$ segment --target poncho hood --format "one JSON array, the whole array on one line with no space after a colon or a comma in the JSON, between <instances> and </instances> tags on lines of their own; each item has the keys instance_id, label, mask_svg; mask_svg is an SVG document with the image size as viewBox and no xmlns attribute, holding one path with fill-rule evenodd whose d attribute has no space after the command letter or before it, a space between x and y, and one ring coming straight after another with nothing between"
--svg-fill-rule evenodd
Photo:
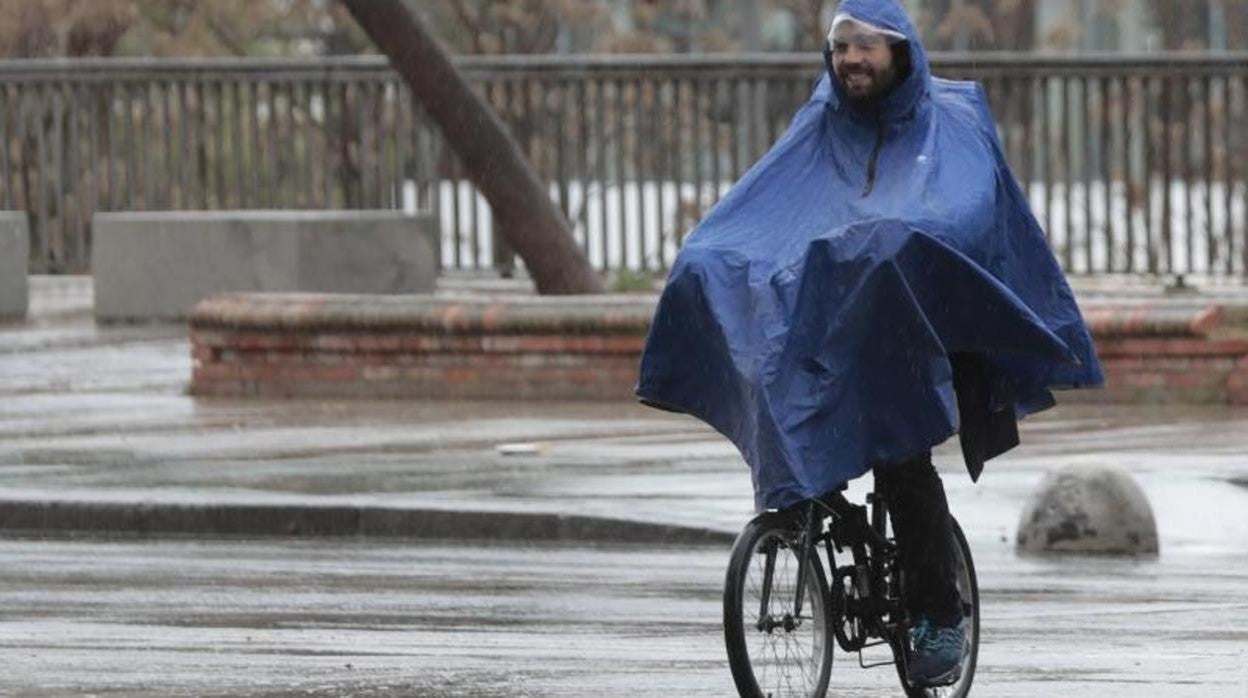
<instances>
[{"instance_id":1,"label":"poncho hood","mask_svg":"<svg viewBox=\"0 0 1248 698\"><path fill-rule=\"evenodd\" d=\"M909 73L877 106L881 118L890 121L913 116L930 92L932 77L928 56L915 28L901 5L894 0L845 0L838 8L837 15L847 15L853 19L904 36L910 48L911 63ZM824 51L825 65L829 75L828 90L824 98L836 108L853 108L841 85L833 73L830 47L825 44Z\"/></svg>"}]
</instances>

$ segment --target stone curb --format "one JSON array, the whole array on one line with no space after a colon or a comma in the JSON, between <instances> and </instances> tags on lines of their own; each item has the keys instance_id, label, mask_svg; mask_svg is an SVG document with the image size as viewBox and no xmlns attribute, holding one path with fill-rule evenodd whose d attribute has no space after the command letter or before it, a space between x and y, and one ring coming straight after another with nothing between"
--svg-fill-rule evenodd
<instances>
[{"instance_id":1,"label":"stone curb","mask_svg":"<svg viewBox=\"0 0 1248 698\"><path fill-rule=\"evenodd\" d=\"M647 333L657 300L653 296L611 295L547 297L512 295L434 295L248 294L214 295L194 305L190 315L190 329L271 330L294 332L337 330L413 332L430 331L445 334L575 334L579 333L641 335Z\"/></svg>"},{"instance_id":2,"label":"stone curb","mask_svg":"<svg viewBox=\"0 0 1248 698\"><path fill-rule=\"evenodd\" d=\"M1124 305L1087 303L1083 308L1085 322L1093 336L1098 339L1133 337L1207 337L1224 323L1224 309L1218 304L1196 305Z\"/></svg>"},{"instance_id":3,"label":"stone curb","mask_svg":"<svg viewBox=\"0 0 1248 698\"><path fill-rule=\"evenodd\" d=\"M731 544L736 534L704 528L555 513L472 511L346 506L219 504L188 505L175 503L0 500L0 535L65 535L75 537L137 536L142 537L358 537L510 541L523 542L624 543L686 545Z\"/></svg>"},{"instance_id":4,"label":"stone curb","mask_svg":"<svg viewBox=\"0 0 1248 698\"><path fill-rule=\"evenodd\" d=\"M215 295L196 304L189 317L192 329L272 330L298 332L317 330L416 331L429 330L451 334L593 333L598 334L646 334L658 299L654 295L630 294L549 297L515 294L368 295L240 293ZM1088 301L1081 303L1085 321L1095 338L1150 337L1204 337L1248 318L1248 306L1227 307L1225 303L1192 301L1128 304L1108 301Z\"/></svg>"}]
</instances>

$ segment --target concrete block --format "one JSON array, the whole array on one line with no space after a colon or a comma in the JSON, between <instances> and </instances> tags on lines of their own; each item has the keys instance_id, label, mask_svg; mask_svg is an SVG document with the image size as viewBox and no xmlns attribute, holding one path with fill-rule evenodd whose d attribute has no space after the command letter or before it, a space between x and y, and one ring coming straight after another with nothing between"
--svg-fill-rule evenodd
<instances>
[{"instance_id":1,"label":"concrete block","mask_svg":"<svg viewBox=\"0 0 1248 698\"><path fill-rule=\"evenodd\" d=\"M25 212L15 211L0 211L0 320L15 320L25 318L28 312L29 296L28 284L29 238L28 218Z\"/></svg>"},{"instance_id":2,"label":"concrete block","mask_svg":"<svg viewBox=\"0 0 1248 698\"><path fill-rule=\"evenodd\" d=\"M436 279L440 239L436 218L430 215L411 215L396 211L198 211L99 213L93 217L93 273L95 288L95 316L100 321L168 320L184 318L196 302L219 292L311 292L357 294L395 294L432 293Z\"/></svg>"},{"instance_id":3,"label":"concrete block","mask_svg":"<svg viewBox=\"0 0 1248 698\"><path fill-rule=\"evenodd\" d=\"M1076 465L1047 474L1024 507L1017 534L1016 547L1023 552L1054 552L1117 555L1156 555L1159 549L1157 528L1150 504L1139 485L1122 469L1098 465Z\"/></svg>"}]
</instances>

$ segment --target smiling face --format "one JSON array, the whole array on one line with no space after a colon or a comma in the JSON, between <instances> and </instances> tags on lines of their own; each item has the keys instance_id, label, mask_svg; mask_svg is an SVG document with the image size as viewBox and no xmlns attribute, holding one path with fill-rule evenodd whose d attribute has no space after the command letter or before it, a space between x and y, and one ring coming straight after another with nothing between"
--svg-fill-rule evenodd
<instances>
[{"instance_id":1,"label":"smiling face","mask_svg":"<svg viewBox=\"0 0 1248 698\"><path fill-rule=\"evenodd\" d=\"M833 71L849 98L861 102L870 102L883 97L895 84L899 72L894 64L893 54L886 36L863 27L855 22L846 21L838 24L830 39Z\"/></svg>"}]
</instances>

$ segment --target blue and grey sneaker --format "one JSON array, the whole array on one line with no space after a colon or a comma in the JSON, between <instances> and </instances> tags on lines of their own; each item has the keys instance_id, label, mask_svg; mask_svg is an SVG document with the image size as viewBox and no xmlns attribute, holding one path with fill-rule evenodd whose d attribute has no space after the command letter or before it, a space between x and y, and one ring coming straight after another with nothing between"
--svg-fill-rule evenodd
<instances>
[{"instance_id":1,"label":"blue and grey sneaker","mask_svg":"<svg viewBox=\"0 0 1248 698\"><path fill-rule=\"evenodd\" d=\"M962 668L961 663L966 651L966 635L963 623L949 627L938 626L925 617L919 617L910 630L911 652L908 664L908 679L912 686L922 688L950 685L960 678Z\"/></svg>"}]
</instances>

